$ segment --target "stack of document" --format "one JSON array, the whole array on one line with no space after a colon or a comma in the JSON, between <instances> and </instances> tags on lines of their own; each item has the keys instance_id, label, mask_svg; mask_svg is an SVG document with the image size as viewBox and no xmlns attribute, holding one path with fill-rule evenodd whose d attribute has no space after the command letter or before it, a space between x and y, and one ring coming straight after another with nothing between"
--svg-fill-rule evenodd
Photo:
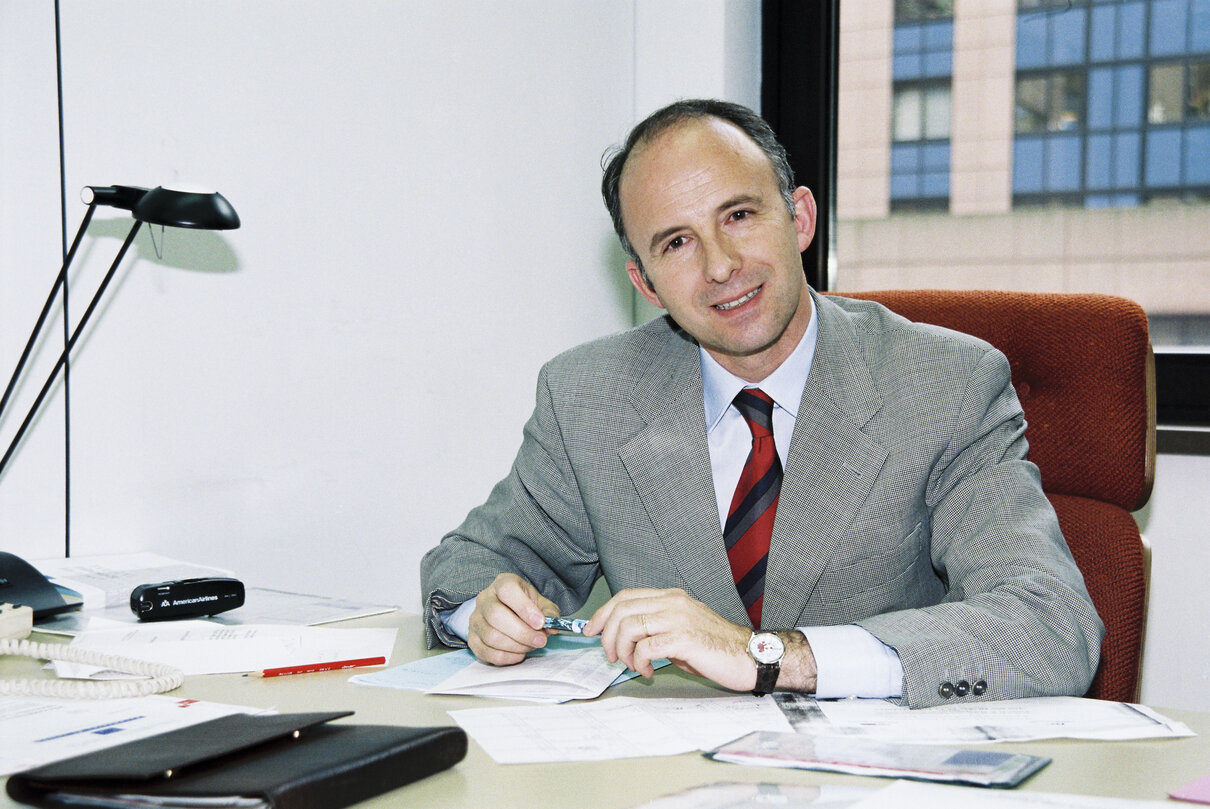
<instances>
[{"instance_id":1,"label":"stack of document","mask_svg":"<svg viewBox=\"0 0 1210 809\"><path fill-rule=\"evenodd\" d=\"M838 735L901 743L968 744L1060 738L1111 740L1195 736L1186 725L1163 716L1146 706L1074 697L1042 697L941 706L914 710L885 700L859 699L828 701L797 694L779 694L775 697L799 733Z\"/></svg>"},{"instance_id":2,"label":"stack of document","mask_svg":"<svg viewBox=\"0 0 1210 809\"><path fill-rule=\"evenodd\" d=\"M957 749L943 746L882 743L843 737L815 736L764 731L750 734L730 742L707 754L713 760L741 764L838 772L869 776L894 777L991 787L1014 787L1050 762L1049 758L1026 754Z\"/></svg>"}]
</instances>

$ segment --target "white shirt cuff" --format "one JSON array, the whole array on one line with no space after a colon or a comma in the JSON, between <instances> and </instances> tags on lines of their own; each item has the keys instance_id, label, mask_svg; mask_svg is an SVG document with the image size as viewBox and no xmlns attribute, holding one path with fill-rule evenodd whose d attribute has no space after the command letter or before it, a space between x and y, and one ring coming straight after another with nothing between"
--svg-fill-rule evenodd
<instances>
[{"instance_id":1,"label":"white shirt cuff","mask_svg":"<svg viewBox=\"0 0 1210 809\"><path fill-rule=\"evenodd\" d=\"M854 697L877 698L901 697L903 673L902 664L896 651L880 641L865 629L855 625L839 626L797 627L806 637L816 660L817 670L816 698L828 699Z\"/></svg>"},{"instance_id":2,"label":"white shirt cuff","mask_svg":"<svg viewBox=\"0 0 1210 809\"><path fill-rule=\"evenodd\" d=\"M438 616L447 631L465 641L469 634L469 620L477 601L473 597L471 600L464 602L455 608L437 612Z\"/></svg>"}]
</instances>

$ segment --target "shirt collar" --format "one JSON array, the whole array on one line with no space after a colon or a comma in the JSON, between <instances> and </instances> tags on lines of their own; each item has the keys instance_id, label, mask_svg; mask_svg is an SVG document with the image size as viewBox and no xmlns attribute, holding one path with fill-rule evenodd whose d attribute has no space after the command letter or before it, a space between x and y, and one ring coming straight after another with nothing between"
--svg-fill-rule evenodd
<instances>
[{"instance_id":1,"label":"shirt collar","mask_svg":"<svg viewBox=\"0 0 1210 809\"><path fill-rule=\"evenodd\" d=\"M770 375L758 383L749 383L726 370L704 349L698 346L701 365L706 426L708 434L713 430L736 396L745 387L758 386L774 400L775 404L796 418L803 391L811 367L818 335L818 316L813 300L809 295L808 300L811 307L811 316L807 330L790 356Z\"/></svg>"}]
</instances>

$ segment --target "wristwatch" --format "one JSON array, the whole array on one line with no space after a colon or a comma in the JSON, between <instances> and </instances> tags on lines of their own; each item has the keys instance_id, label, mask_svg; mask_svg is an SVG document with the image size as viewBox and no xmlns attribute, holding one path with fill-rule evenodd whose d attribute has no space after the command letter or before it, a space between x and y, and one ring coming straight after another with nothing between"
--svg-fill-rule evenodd
<instances>
[{"instance_id":1,"label":"wristwatch","mask_svg":"<svg viewBox=\"0 0 1210 809\"><path fill-rule=\"evenodd\" d=\"M785 644L778 634L771 632L754 632L749 640L747 648L756 664L757 672L756 682L753 691L754 696L764 696L774 690L780 671L781 661L785 651Z\"/></svg>"}]
</instances>

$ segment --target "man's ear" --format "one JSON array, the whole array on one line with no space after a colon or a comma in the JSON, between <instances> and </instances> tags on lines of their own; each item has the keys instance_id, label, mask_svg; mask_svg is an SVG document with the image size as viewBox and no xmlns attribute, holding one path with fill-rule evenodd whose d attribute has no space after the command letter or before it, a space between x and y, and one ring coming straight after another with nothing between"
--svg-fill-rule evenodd
<instances>
[{"instance_id":1,"label":"man's ear","mask_svg":"<svg viewBox=\"0 0 1210 809\"><path fill-rule=\"evenodd\" d=\"M666 308L653 288L645 279L637 263L633 260L627 262L626 266L627 272L632 284L645 299L653 305L662 309Z\"/></svg>"},{"instance_id":2,"label":"man's ear","mask_svg":"<svg viewBox=\"0 0 1210 809\"><path fill-rule=\"evenodd\" d=\"M795 224L798 240L799 252L805 251L813 239L815 234L817 214L817 207L812 192L805 187L799 186L793 194L795 213Z\"/></svg>"}]
</instances>

